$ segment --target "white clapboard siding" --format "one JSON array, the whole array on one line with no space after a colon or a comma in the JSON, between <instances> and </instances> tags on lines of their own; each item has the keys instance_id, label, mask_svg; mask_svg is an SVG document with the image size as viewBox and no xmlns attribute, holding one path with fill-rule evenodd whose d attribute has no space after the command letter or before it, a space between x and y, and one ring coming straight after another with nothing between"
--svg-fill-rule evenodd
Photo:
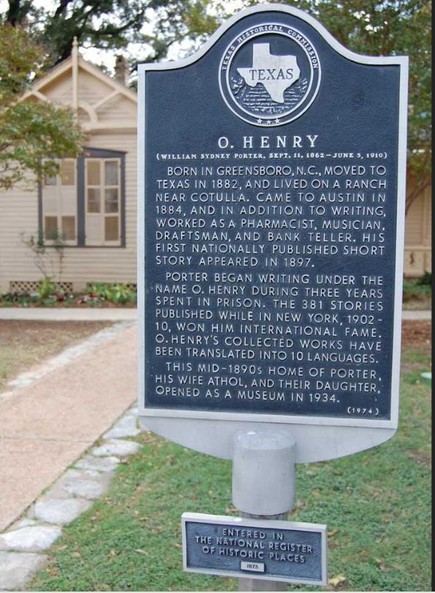
<instances>
[{"instance_id":1,"label":"white clapboard siding","mask_svg":"<svg viewBox=\"0 0 435 593\"><path fill-rule=\"evenodd\" d=\"M412 204L407 214L405 224L405 243L404 266L404 272L407 277L420 277L426 272L431 272L432 268L431 263L431 244L432 222L432 205L431 186L427 186ZM411 179L408 184L409 188L408 191L412 191L414 186Z\"/></svg>"}]
</instances>

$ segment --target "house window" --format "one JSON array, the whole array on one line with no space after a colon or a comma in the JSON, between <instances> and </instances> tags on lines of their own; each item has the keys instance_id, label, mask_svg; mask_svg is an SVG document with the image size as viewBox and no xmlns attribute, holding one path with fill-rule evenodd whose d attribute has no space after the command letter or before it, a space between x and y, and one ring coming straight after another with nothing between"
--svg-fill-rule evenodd
<instances>
[{"instance_id":1,"label":"house window","mask_svg":"<svg viewBox=\"0 0 435 593\"><path fill-rule=\"evenodd\" d=\"M48 244L60 241L65 244L73 245L77 245L77 172L76 161L73 159L65 159L60 164L59 174L45 178L42 194L43 224L44 238Z\"/></svg>"},{"instance_id":2,"label":"house window","mask_svg":"<svg viewBox=\"0 0 435 593\"><path fill-rule=\"evenodd\" d=\"M86 170L85 176L86 194L86 243L90 245L102 245L119 244L120 236L120 197L121 193L120 178L121 166L120 159L87 159L85 164Z\"/></svg>"},{"instance_id":3,"label":"house window","mask_svg":"<svg viewBox=\"0 0 435 593\"><path fill-rule=\"evenodd\" d=\"M76 159L61 160L59 173L51 177L46 177L40 190L39 213L40 224L47 244L60 240L66 245L85 247L98 247L125 246L124 210L125 206L124 172L125 166L125 154L115 151L107 151L99 149L86 149L85 155Z\"/></svg>"}]
</instances>

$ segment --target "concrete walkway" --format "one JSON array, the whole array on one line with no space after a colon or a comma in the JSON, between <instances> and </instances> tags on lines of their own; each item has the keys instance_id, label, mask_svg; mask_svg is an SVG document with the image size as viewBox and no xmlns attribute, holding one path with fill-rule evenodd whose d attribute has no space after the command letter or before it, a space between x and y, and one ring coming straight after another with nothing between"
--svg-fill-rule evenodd
<instances>
[{"instance_id":1,"label":"concrete walkway","mask_svg":"<svg viewBox=\"0 0 435 593\"><path fill-rule=\"evenodd\" d=\"M137 379L135 310L112 310L116 315L101 317L101 311L92 310L85 316L82 309L76 311L46 310L38 319L116 319L115 324L91 336L78 345L70 348L15 378L0 395L0 590L22 590L31 575L45 558L40 552L54 541L60 534L61 525L68 523L91 505L96 496L104 490L110 473L123 456L135 451L139 445L121 437L138 435L135 404L137 395ZM0 309L0 318L7 311L8 319L28 318L29 310ZM46 489L54 483L56 488L48 500ZM100 438L102 447L91 449ZM119 321L121 314L127 317L127 321ZM76 467L64 473L73 463ZM62 478L65 483L56 485Z\"/></svg>"},{"instance_id":2,"label":"concrete walkway","mask_svg":"<svg viewBox=\"0 0 435 593\"><path fill-rule=\"evenodd\" d=\"M42 308L34 307L28 308L0 307L0 319L10 320L63 321L69 320L82 321L88 320L97 321L109 321L136 320L137 312L135 308L81 308Z\"/></svg>"},{"instance_id":3,"label":"concrete walkway","mask_svg":"<svg viewBox=\"0 0 435 593\"><path fill-rule=\"evenodd\" d=\"M136 329L134 323L124 323L113 328L103 330L87 339L77 348L68 349L60 356L50 358L41 365L17 377L0 397L0 492L0 530L4 529L24 511L45 487L56 479L62 471L92 445L135 400L137 394L136 373Z\"/></svg>"},{"instance_id":4,"label":"concrete walkway","mask_svg":"<svg viewBox=\"0 0 435 593\"><path fill-rule=\"evenodd\" d=\"M430 310L418 311L419 310L415 311L403 311L402 315L402 319L405 320L431 320L432 314Z\"/></svg>"}]
</instances>

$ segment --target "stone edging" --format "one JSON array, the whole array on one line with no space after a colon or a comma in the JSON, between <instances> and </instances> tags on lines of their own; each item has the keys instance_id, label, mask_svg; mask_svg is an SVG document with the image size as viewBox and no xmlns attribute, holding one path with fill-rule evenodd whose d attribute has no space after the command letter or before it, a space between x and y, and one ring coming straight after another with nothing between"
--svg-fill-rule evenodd
<instances>
[{"instance_id":1,"label":"stone edging","mask_svg":"<svg viewBox=\"0 0 435 593\"><path fill-rule=\"evenodd\" d=\"M127 439L137 436L141 431L138 425L137 414L137 407L133 406L104 434L99 442L77 461L47 490L32 504L24 515L4 532L0 534L0 591L22 591L36 572L41 569L48 557L45 553L62 533L62 528L70 523L92 506L93 502L99 498L106 492L115 469L124 457L135 453L140 449L140 444Z\"/></svg>"}]
</instances>

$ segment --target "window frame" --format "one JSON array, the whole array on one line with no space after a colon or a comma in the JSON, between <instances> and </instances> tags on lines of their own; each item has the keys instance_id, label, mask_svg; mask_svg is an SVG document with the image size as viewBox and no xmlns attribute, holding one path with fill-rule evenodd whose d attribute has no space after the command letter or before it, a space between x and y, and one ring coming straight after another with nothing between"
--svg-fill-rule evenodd
<instances>
[{"instance_id":1,"label":"window frame","mask_svg":"<svg viewBox=\"0 0 435 593\"><path fill-rule=\"evenodd\" d=\"M121 160L119 157L99 158L93 158L89 157L84 161L85 167L84 177L85 179L84 195L85 205L85 225L86 241L89 246L119 246L121 239L121 180L122 176L121 167ZM107 190L116 188L117 197L116 202L117 208L116 212L112 212L108 211L106 194ZM116 177L117 181L116 185L107 183L106 172L106 165L109 163L115 163L117 170ZM111 240L106 238L106 226L108 219L116 219L116 230L117 238ZM97 240L91 240L89 230L92 219L99 230L100 236L104 238L102 244ZM90 203L90 190L98 191L98 210L93 212L89 209ZM98 179L93 182L89 179L90 170L89 168L91 164L97 164Z\"/></svg>"},{"instance_id":2,"label":"window frame","mask_svg":"<svg viewBox=\"0 0 435 593\"><path fill-rule=\"evenodd\" d=\"M56 194L55 198L56 208L51 211L44 210L44 197L42 192L41 199L41 207L44 211L42 214L39 227L42 231L44 242L47 246L57 246L61 244L65 246L77 246L77 230L78 226L77 211L77 160L72 158L66 158L61 161L62 165L68 162L72 164L73 180L74 183L70 184L63 183L63 174L62 169L56 174L49 178L54 183L46 183L46 176L42 187L52 188ZM62 238L63 222L63 218L74 217L74 237L69 239ZM75 212L68 212L63 210L63 200L68 201L67 195L63 195L62 187L66 194L68 190L65 188L70 188L71 196L74 196ZM46 218L56 219L56 236L53 238L46 237ZM50 199L48 195L46 199ZM51 196L52 201L54 196Z\"/></svg>"},{"instance_id":3,"label":"window frame","mask_svg":"<svg viewBox=\"0 0 435 593\"><path fill-rule=\"evenodd\" d=\"M78 248L77 247L90 249L101 248L126 248L126 223L125 219L126 203L126 181L125 168L126 152L98 148L86 147L82 155L75 159L76 167L76 237L75 241L68 240L63 242L64 247ZM119 239L116 241L105 241L101 243L87 243L86 238L87 194L86 175L86 163L87 159L97 159L101 161L110 160L119 160L119 189L120 193L119 198L119 210L117 214L119 218ZM43 198L44 183L40 183L38 187L38 225L45 238L45 232ZM43 239L47 247L56 246L56 241ZM59 159L62 160L73 160L71 159Z\"/></svg>"}]
</instances>

